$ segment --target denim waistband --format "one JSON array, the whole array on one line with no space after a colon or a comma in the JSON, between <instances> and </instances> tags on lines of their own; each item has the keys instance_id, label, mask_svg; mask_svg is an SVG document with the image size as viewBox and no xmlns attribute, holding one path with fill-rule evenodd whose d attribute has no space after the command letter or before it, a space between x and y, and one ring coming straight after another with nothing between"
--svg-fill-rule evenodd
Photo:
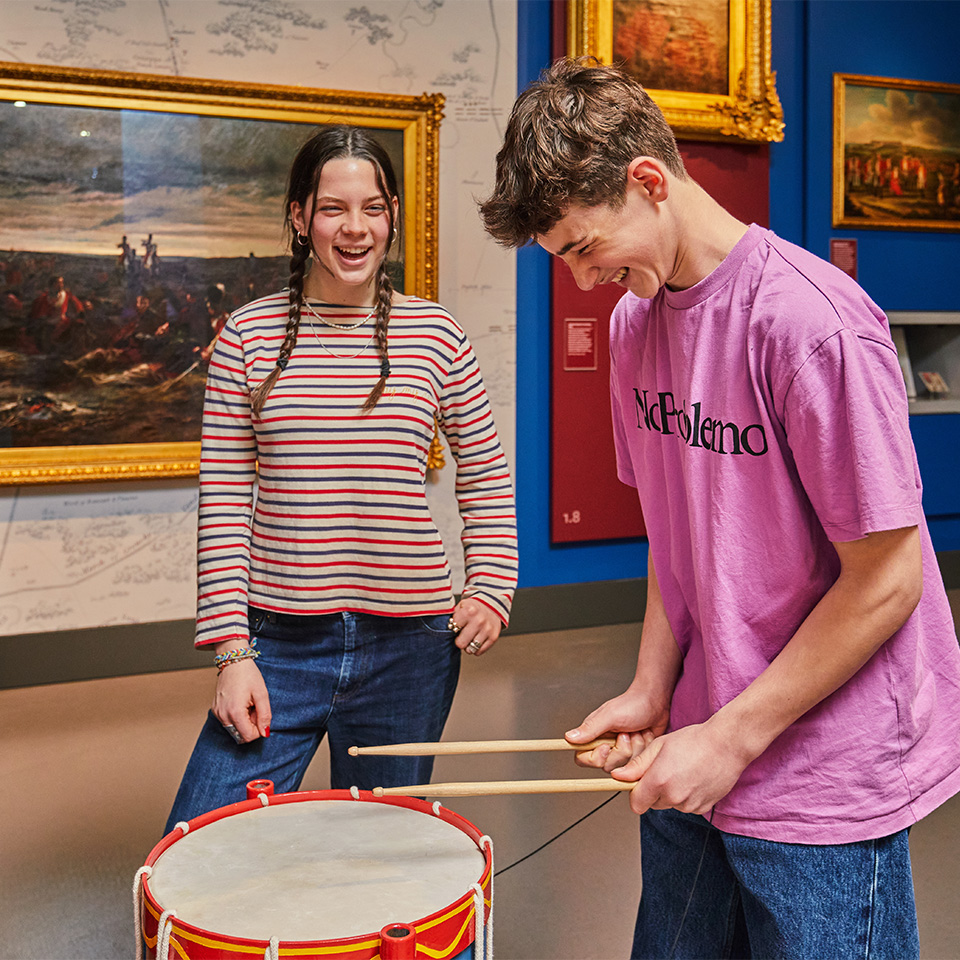
<instances>
[{"instance_id":1,"label":"denim waistband","mask_svg":"<svg viewBox=\"0 0 960 960\"><path fill-rule=\"evenodd\" d=\"M248 620L252 622L255 618L262 617L265 622L293 627L300 626L342 618L346 616L356 619L387 620L410 619L406 617L363 613L352 611L345 611L323 614L294 614L282 612L269 611L252 605L248 605ZM432 614L414 614L410 617L435 617L449 616L449 612Z\"/></svg>"}]
</instances>

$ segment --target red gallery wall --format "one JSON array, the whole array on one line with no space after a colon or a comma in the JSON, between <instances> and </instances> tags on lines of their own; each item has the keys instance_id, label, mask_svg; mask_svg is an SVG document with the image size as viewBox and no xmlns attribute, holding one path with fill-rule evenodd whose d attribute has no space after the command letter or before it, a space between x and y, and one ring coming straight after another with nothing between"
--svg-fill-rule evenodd
<instances>
[{"instance_id":1,"label":"red gallery wall","mask_svg":"<svg viewBox=\"0 0 960 960\"><path fill-rule=\"evenodd\" d=\"M636 537L646 533L635 491L617 480L609 401L608 318L623 289L610 284L587 293L578 289L567 266L554 259L552 271L551 537L554 543ZM769 224L769 152L766 145L749 145L737 142L680 142L681 152L690 175L733 214L746 223Z\"/></svg>"}]
</instances>

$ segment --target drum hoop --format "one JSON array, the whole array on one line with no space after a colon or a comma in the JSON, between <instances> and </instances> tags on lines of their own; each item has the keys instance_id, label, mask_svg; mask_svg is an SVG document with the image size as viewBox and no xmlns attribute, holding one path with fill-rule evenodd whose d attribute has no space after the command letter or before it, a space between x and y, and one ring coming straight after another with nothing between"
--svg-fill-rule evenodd
<instances>
[{"instance_id":1,"label":"drum hoop","mask_svg":"<svg viewBox=\"0 0 960 960\"><path fill-rule=\"evenodd\" d=\"M319 790L270 795L268 806L315 800L358 800L408 808L428 815L435 816L457 827L474 841L480 850L481 833L469 820L442 806L438 806L439 813L435 814L433 805L418 798L397 796L376 796L370 791L358 791L358 798L349 790ZM262 801L257 797L210 811L189 821L189 833L222 819L263 806ZM145 862L145 866L152 867L162 854L186 834L178 833L176 828L154 845ZM488 866L491 856L489 849L482 849Z\"/></svg>"},{"instance_id":2,"label":"drum hoop","mask_svg":"<svg viewBox=\"0 0 960 960\"><path fill-rule=\"evenodd\" d=\"M286 948L293 947L299 948L296 952L312 956L318 953L334 953L357 952L367 949L375 949L379 953L380 942L379 931L350 937L310 941L298 940L280 940L281 945L286 944L285 956L297 956ZM171 915L168 920L172 925L172 935L214 949L235 949L257 953L262 952L269 944L269 940L256 940L230 935L230 941L212 939L214 932L191 924ZM418 936L449 919L459 912L465 913L462 924L450 943L455 945L460 942L473 918L472 912L474 896L472 891L438 912L408 924ZM143 908L152 918L154 923L158 923L162 910L151 895L145 894ZM485 893L484 902L484 925L490 913L489 874L486 872L481 885ZM149 947L155 947L155 938L148 942Z\"/></svg>"},{"instance_id":3,"label":"drum hoop","mask_svg":"<svg viewBox=\"0 0 960 960\"><path fill-rule=\"evenodd\" d=\"M456 827L472 839L484 857L484 866L479 883L484 892L485 918L489 916L492 861L491 844L481 844L482 834L469 820L454 812L438 805L436 813L433 805L418 798L396 796L378 797L368 791L358 791L356 796L349 790L295 791L270 796L268 806L323 800L343 800L357 802L371 802L406 808L431 816L435 816ZM254 940L208 930L172 916L168 919L173 925L173 934L202 945L212 947L265 948L269 940ZM454 943L459 941L471 920L474 895L472 889L432 914L410 921L400 917L397 922L410 923L418 935L442 923L466 907L466 917ZM367 948L379 948L379 931L350 937L307 941L299 940L281 940L281 942L302 947L304 952L337 952L347 945L357 951ZM208 812L189 821L189 833L217 821L248 811L263 808L259 796ZM145 866L152 867L163 853L187 835L175 828L160 841L148 855ZM143 876L143 910L157 924L163 909L149 888L149 876ZM231 937L229 942L211 939L211 934Z\"/></svg>"}]
</instances>

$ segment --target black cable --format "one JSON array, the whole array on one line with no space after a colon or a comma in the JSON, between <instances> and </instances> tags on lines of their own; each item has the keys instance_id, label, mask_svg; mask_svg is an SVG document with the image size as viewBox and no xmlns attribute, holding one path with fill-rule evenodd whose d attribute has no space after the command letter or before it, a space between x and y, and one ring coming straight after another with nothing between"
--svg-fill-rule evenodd
<instances>
[{"instance_id":1,"label":"black cable","mask_svg":"<svg viewBox=\"0 0 960 960\"><path fill-rule=\"evenodd\" d=\"M707 831L692 885L668 958L670 960L674 957L687 915L690 909L704 861L715 809L711 808L707 826ZM520 859L494 872L494 877L499 876L538 853L578 825L596 813L619 796L619 791L607 799L559 833Z\"/></svg>"},{"instance_id":2,"label":"black cable","mask_svg":"<svg viewBox=\"0 0 960 960\"><path fill-rule=\"evenodd\" d=\"M498 876L504 873L533 856L558 839L578 825L586 819L593 815L621 794L619 792L614 794L595 808L583 816L559 833L523 857L511 864L494 872L494 877Z\"/></svg>"}]
</instances>

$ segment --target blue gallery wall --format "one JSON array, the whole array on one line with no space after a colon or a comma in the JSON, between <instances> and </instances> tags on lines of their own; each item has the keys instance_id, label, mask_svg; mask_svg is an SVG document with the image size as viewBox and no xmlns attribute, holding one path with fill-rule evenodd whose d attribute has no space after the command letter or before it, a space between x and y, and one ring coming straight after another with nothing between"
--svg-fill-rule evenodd
<instances>
[{"instance_id":1,"label":"blue gallery wall","mask_svg":"<svg viewBox=\"0 0 960 960\"><path fill-rule=\"evenodd\" d=\"M841 73L960 84L960 60L957 39L960 34L960 3L955 0L912 0L908 5L879 0L773 0L773 64L787 124L785 142L771 146L770 191L772 229L827 259L830 237L856 238L858 251L858 281L883 310L960 311L960 295L955 278L960 257L960 233L832 228L833 74ZM911 426L924 483L924 506L935 546L939 551L960 550L960 414L912 415Z\"/></svg>"},{"instance_id":2,"label":"blue gallery wall","mask_svg":"<svg viewBox=\"0 0 960 960\"><path fill-rule=\"evenodd\" d=\"M831 236L858 238L859 280L874 300L887 310L959 310L957 267L960 262L960 234L831 228L833 116L833 73L838 72L960 84L960 57L957 53L960 30L960 0L913 0L908 5L887 0L773 0L773 67L786 121L786 140L770 147L770 226L782 236L826 258ZM521 568L520 585L526 587L646 576L646 541L550 546L548 507L550 459L550 319L548 258L540 249L518 251L517 344L517 448L515 469L519 520ZM960 550L960 414L911 418L925 482L925 502L937 550ZM551 0L519 0L518 90L525 88L551 59Z\"/></svg>"},{"instance_id":3,"label":"blue gallery wall","mask_svg":"<svg viewBox=\"0 0 960 960\"><path fill-rule=\"evenodd\" d=\"M514 472L517 497L521 587L620 579L646 576L646 541L640 540L593 544L570 544L554 547L550 544L549 511L550 470L550 280L549 257L538 247L528 247L517 252L517 437ZM518 90L525 88L551 60L551 0L520 0L518 7Z\"/></svg>"},{"instance_id":4,"label":"blue gallery wall","mask_svg":"<svg viewBox=\"0 0 960 960\"><path fill-rule=\"evenodd\" d=\"M833 125L833 74L843 73L960 84L960 3L955 0L913 0L905 4L873 0L773 0L773 64L786 121L786 141L771 146L771 227L783 236L827 259L830 237L852 237L858 239L858 281L884 310L958 310L957 284L952 282L960 254L960 233L831 228Z\"/></svg>"}]
</instances>

